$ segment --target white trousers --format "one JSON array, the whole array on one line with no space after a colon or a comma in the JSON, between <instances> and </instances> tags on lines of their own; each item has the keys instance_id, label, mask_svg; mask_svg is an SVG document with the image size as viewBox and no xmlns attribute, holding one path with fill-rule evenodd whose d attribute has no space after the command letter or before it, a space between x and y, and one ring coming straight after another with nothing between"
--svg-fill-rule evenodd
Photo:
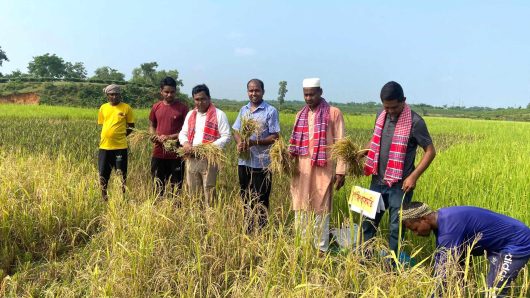
<instances>
[{"instance_id":1,"label":"white trousers","mask_svg":"<svg viewBox=\"0 0 530 298\"><path fill-rule=\"evenodd\" d=\"M329 248L329 230L330 214L324 214L320 215L309 211L295 211L295 227L301 234L303 238L307 237L307 233L308 229L312 226L313 240L313 245L321 251L326 252Z\"/></svg>"}]
</instances>

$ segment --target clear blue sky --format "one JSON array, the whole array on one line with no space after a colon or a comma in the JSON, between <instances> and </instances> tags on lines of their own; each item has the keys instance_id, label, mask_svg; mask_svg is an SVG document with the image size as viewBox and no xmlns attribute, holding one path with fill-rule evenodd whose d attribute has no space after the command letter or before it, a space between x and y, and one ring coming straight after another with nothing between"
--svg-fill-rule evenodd
<instances>
[{"instance_id":1,"label":"clear blue sky","mask_svg":"<svg viewBox=\"0 0 530 298\"><path fill-rule=\"evenodd\" d=\"M0 5L0 45L10 59L0 69L3 74L19 69L25 72L32 57L46 53L54 53L70 62L84 62L90 77L98 66L110 66L130 76L132 69L145 62L157 61L160 69L177 69L185 85L182 91L189 93L195 84L206 82L215 98L246 99L245 86L248 79L255 77L265 80L266 99L276 99L279 80L288 81L288 100L302 100L301 83L304 77L321 77L325 97L330 101L345 102L378 101L381 86L391 79L402 83L409 102L442 105L489 106L493 107L526 106L530 101L530 1L279 1L114 1L92 0L47 1L1 0Z\"/></svg>"}]
</instances>

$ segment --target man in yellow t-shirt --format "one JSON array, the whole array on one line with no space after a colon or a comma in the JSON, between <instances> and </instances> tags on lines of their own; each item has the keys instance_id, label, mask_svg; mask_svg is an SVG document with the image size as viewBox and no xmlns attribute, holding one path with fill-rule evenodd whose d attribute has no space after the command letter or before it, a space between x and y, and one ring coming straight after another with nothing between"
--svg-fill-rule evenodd
<instances>
[{"instance_id":1,"label":"man in yellow t-shirt","mask_svg":"<svg viewBox=\"0 0 530 298\"><path fill-rule=\"evenodd\" d=\"M104 104L100 108L98 114L98 124L102 125L101 137L98 156L98 166L103 200L108 200L107 185L112 169L120 172L122 176L122 191L125 192L125 187L126 183L128 147L126 137L134 126L134 120L132 108L128 104L121 102L121 89L117 84L112 84L103 89L109 102Z\"/></svg>"}]
</instances>

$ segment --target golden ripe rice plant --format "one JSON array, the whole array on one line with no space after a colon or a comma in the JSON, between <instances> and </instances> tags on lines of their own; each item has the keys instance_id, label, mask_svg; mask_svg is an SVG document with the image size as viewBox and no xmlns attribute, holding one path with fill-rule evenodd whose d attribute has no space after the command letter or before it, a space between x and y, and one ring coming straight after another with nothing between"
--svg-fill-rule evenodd
<instances>
[{"instance_id":1,"label":"golden ripe rice plant","mask_svg":"<svg viewBox=\"0 0 530 298\"><path fill-rule=\"evenodd\" d=\"M222 149L218 146L211 143L202 143L192 148L192 156L198 159L203 160L207 160L209 165L214 165L221 166L226 164L228 160ZM185 157L187 156L184 151L184 148L180 147L174 151L180 156Z\"/></svg>"},{"instance_id":2,"label":"golden ripe rice plant","mask_svg":"<svg viewBox=\"0 0 530 298\"><path fill-rule=\"evenodd\" d=\"M131 134L127 137L129 141L130 146L133 148L138 148L143 143L150 140L155 135L150 132L151 131L133 128Z\"/></svg>"},{"instance_id":3,"label":"golden ripe rice plant","mask_svg":"<svg viewBox=\"0 0 530 298\"><path fill-rule=\"evenodd\" d=\"M295 165L294 160L289 153L288 146L281 136L273 144L270 148L269 152L270 158L270 164L268 168L269 171L281 177L285 175L289 177L294 173L295 169Z\"/></svg>"},{"instance_id":4,"label":"golden ripe rice plant","mask_svg":"<svg viewBox=\"0 0 530 298\"><path fill-rule=\"evenodd\" d=\"M247 115L242 117L241 118L241 127L238 133L239 133L242 141L248 146L250 139L254 134L258 139L262 131L261 124L260 126L259 122ZM240 153L240 157L247 160L250 158L250 151L248 150Z\"/></svg>"},{"instance_id":5,"label":"golden ripe rice plant","mask_svg":"<svg viewBox=\"0 0 530 298\"><path fill-rule=\"evenodd\" d=\"M348 170L348 174L354 177L358 177L363 175L364 155L367 150L363 149L352 141L351 138L346 137L338 141L330 146L330 152L332 160L342 160L346 163Z\"/></svg>"}]
</instances>

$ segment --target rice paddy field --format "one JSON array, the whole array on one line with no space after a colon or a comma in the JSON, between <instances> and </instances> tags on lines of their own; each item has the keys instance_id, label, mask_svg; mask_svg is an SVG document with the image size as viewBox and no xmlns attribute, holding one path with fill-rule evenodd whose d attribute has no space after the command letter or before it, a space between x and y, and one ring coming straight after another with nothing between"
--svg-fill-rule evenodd
<instances>
[{"instance_id":1,"label":"rice paddy field","mask_svg":"<svg viewBox=\"0 0 530 298\"><path fill-rule=\"evenodd\" d=\"M420 238L408 233L402 247L417 260L416 266L390 265L392 256L372 255L369 259L361 249L335 249L325 255L318 255L309 241L295 231L290 206L289 179L274 177L269 224L263 232L247 235L243 221L244 211L238 194L236 149L233 141L225 152L229 160L221 168L218 177L218 200L206 207L201 200L183 193L161 200L155 200L149 175L150 143L130 151L127 192L122 196L118 179L111 179L108 203L101 200L96 166L100 129L96 123L97 110L59 107L0 105L0 296L11 297L340 297L429 297L437 290L442 297L494 297L486 288L487 261L484 257L467 258L463 268L455 266L444 286L432 276L432 255L434 251L434 238ZM530 161L530 123L426 117L426 121L438 152L436 159L420 179L413 200L425 201L435 208L457 205L473 205L491 209L530 224ZM347 185L340 191L335 193L331 226L337 227L359 223L359 216L349 213L346 201L352 185L369 186L369 177L347 178ZM375 115L345 115L348 135L359 145L365 144L370 137ZM528 297L530 293L530 274L528 265L520 274L510 295L514 297ZM384 250L387 245L387 220L385 216L381 235L372 245L376 250ZM280 114L283 135L288 137L294 120L294 114ZM136 110L137 128L147 129L147 110ZM228 112L232 124L237 114Z\"/></svg>"}]
</instances>

